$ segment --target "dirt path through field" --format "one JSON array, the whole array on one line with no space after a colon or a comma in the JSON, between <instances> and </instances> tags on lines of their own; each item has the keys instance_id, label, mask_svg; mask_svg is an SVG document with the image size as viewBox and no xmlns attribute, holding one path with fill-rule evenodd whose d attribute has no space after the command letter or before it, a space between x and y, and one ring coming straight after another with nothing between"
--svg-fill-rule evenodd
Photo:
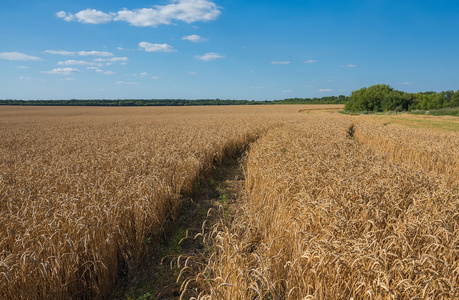
<instances>
[{"instance_id":1,"label":"dirt path through field","mask_svg":"<svg viewBox=\"0 0 459 300\"><path fill-rule=\"evenodd\" d=\"M209 227L219 218L231 218L231 207L238 198L244 183L244 177L242 169L241 154L234 157L225 158L220 165L215 165L210 174L204 176L196 183L191 195L184 195L177 219L169 221L164 231L161 244L155 244L147 236L144 242L143 257L133 273L128 275L127 270L119 270L119 281L111 298L117 299L178 299L180 295L180 287L184 278L177 281L181 268L188 257L197 257L203 255L202 239L194 237L203 231L203 226Z\"/></svg>"}]
</instances>

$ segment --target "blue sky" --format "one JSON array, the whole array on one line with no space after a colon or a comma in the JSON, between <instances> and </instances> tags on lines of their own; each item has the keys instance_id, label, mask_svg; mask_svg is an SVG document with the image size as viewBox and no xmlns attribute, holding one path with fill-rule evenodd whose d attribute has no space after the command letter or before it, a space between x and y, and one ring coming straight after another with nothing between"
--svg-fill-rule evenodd
<instances>
[{"instance_id":1,"label":"blue sky","mask_svg":"<svg viewBox=\"0 0 459 300\"><path fill-rule=\"evenodd\" d=\"M318 97L343 94L348 95L354 90L377 83L389 84L394 88L408 92L459 90L459 1L423 0L359 0L250 1L234 0L193 0L111 1L3 0L0 12L0 99L82 99L167 98L200 99L205 98L269 100L296 97Z\"/></svg>"}]
</instances>

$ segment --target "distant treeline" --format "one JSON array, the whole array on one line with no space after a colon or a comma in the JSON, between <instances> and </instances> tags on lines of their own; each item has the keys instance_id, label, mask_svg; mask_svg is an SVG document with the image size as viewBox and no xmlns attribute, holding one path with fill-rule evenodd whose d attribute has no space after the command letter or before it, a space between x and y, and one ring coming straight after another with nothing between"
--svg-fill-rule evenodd
<instances>
[{"instance_id":1,"label":"distant treeline","mask_svg":"<svg viewBox=\"0 0 459 300\"><path fill-rule=\"evenodd\" d=\"M129 99L107 100L103 99L87 100L80 100L76 99L68 100L0 100L0 105L13 105L36 106L192 106L215 105L262 105L285 104L344 104L348 101L348 97L341 95L337 97L333 96L318 98L292 98L281 100L275 100L271 101L265 100L261 101L249 100L232 100L210 99L187 100L183 99Z\"/></svg>"},{"instance_id":2,"label":"distant treeline","mask_svg":"<svg viewBox=\"0 0 459 300\"><path fill-rule=\"evenodd\" d=\"M48 106L192 106L215 105L264 105L287 104L345 104L345 111L354 112L360 112L364 111L373 112L398 111L431 110L459 107L459 91L431 92L408 93L396 90L385 84L379 84L367 87L352 92L350 96L330 96L318 98L289 98L281 100L263 100L259 101L253 100L238 100L204 99L191 100L181 99L126 99L108 100L104 99L82 100L75 99L67 100L0 100L0 105Z\"/></svg>"},{"instance_id":3,"label":"distant treeline","mask_svg":"<svg viewBox=\"0 0 459 300\"><path fill-rule=\"evenodd\" d=\"M457 107L459 107L459 90L455 92L451 90L437 93L438 92L430 92L408 93L396 90L388 85L382 84L378 84L368 87L353 91L348 101L345 106L345 111L356 112L368 111L369 112L403 111L424 110L433 110Z\"/></svg>"}]
</instances>

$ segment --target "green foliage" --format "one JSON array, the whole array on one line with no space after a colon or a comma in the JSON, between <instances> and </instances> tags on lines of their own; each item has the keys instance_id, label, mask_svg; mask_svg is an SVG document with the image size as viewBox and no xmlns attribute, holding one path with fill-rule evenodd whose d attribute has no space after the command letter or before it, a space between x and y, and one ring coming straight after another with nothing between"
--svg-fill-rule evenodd
<instances>
[{"instance_id":1,"label":"green foliage","mask_svg":"<svg viewBox=\"0 0 459 300\"><path fill-rule=\"evenodd\" d=\"M349 100L345 106L345 110L351 112L360 112L364 111L379 112L384 112L393 111L398 112L412 110L427 110L449 108L459 106L459 90L455 92L451 91L442 92L438 93L434 92L414 93L407 93L395 90L388 85L382 84L378 84L369 87L360 89L352 92Z\"/></svg>"},{"instance_id":2,"label":"green foliage","mask_svg":"<svg viewBox=\"0 0 459 300\"><path fill-rule=\"evenodd\" d=\"M360 89L356 91L353 91L350 97L350 101L345 105L345 110L354 111L366 111L364 110L373 111L382 111L382 107L383 101L387 103L388 96L390 96L393 90L390 86L382 84L380 85L374 85L370 87Z\"/></svg>"},{"instance_id":3,"label":"green foliage","mask_svg":"<svg viewBox=\"0 0 459 300\"><path fill-rule=\"evenodd\" d=\"M459 108L446 108L448 109L435 110L428 113L431 115L435 115L439 116L442 115L459 116Z\"/></svg>"},{"instance_id":4,"label":"green foliage","mask_svg":"<svg viewBox=\"0 0 459 300\"><path fill-rule=\"evenodd\" d=\"M292 98L281 100L275 100L271 101L265 100L260 101L250 100L232 100L210 99L185 100L183 99L128 99L108 100L104 99L84 100L70 99L72 100L0 100L0 105L21 105L44 106L191 106L214 105L260 105L283 104L344 104L349 98L341 94L339 97L334 96L319 98Z\"/></svg>"},{"instance_id":5,"label":"green foliage","mask_svg":"<svg viewBox=\"0 0 459 300\"><path fill-rule=\"evenodd\" d=\"M319 98L289 98L282 100L276 100L272 101L272 104L344 104L350 99L344 95L339 95L338 97L334 96L330 96Z\"/></svg>"}]
</instances>

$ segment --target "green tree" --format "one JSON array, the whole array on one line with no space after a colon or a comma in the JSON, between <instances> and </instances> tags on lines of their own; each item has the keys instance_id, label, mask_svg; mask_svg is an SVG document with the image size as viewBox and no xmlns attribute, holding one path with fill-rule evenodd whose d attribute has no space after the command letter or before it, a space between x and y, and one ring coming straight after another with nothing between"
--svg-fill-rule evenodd
<instances>
[{"instance_id":1,"label":"green tree","mask_svg":"<svg viewBox=\"0 0 459 300\"><path fill-rule=\"evenodd\" d=\"M350 97L349 102L347 102L345 106L345 110L352 111L383 111L383 103L387 107L391 106L390 104L393 100L391 96L390 96L393 90L393 88L388 85L384 84L378 84L366 88L362 88L356 91L353 91Z\"/></svg>"}]
</instances>

